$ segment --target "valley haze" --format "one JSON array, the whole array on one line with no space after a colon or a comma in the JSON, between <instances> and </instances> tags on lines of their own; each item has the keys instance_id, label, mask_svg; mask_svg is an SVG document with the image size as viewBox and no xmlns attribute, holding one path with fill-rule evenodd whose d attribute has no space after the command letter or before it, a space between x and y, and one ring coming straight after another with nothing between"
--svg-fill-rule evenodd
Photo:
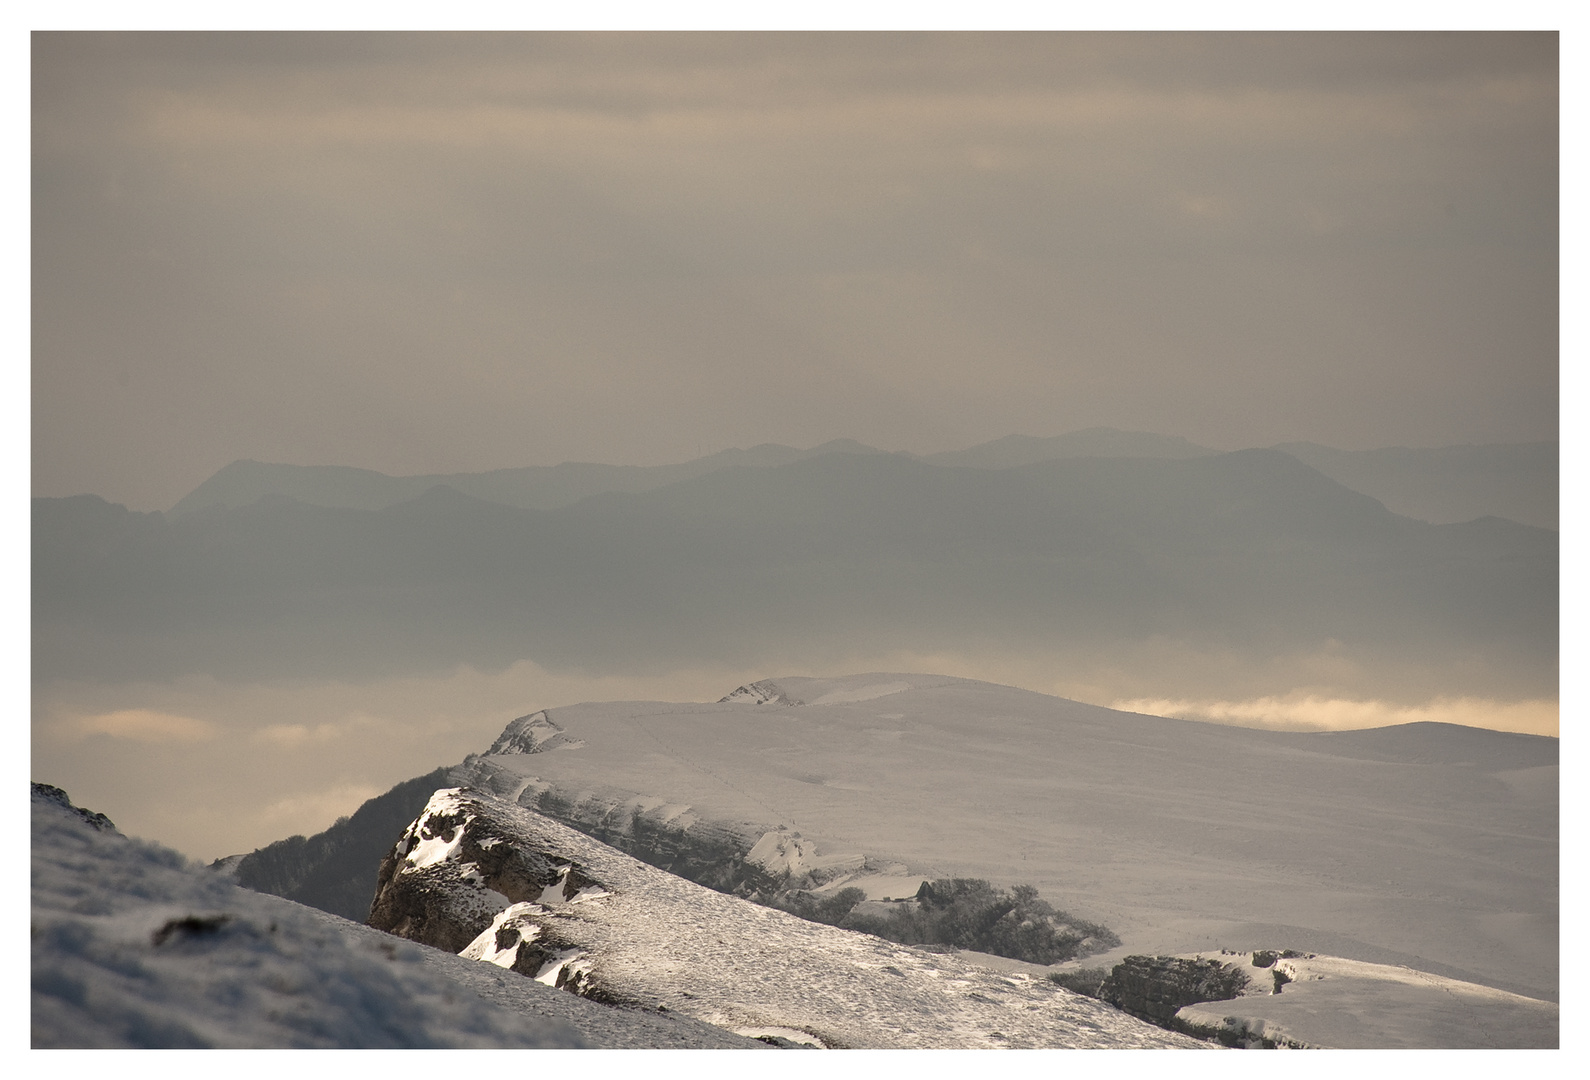
<instances>
[{"instance_id":1,"label":"valley haze","mask_svg":"<svg viewBox=\"0 0 1590 1080\"><path fill-rule=\"evenodd\" d=\"M140 830L210 859L320 826L395 782L462 755L496 725L529 707L618 698L709 699L773 672L905 669L976 678L1142 712L1282 728L1368 727L1423 720L1555 734L1557 532L1472 510L1506 509L1542 521L1556 500L1555 447L1475 447L1349 455L1303 450L1394 505L1424 507L1433 521L1415 519L1301 461L1296 447L1219 453L1178 438L1095 428L1045 440L1018 436L924 460L844 440L804 450L770 444L661 468L580 465L406 478L359 470L239 463L221 470L165 513L140 514L90 496L34 500L35 759ZM164 798L169 782L184 786L180 804Z\"/></svg>"}]
</instances>

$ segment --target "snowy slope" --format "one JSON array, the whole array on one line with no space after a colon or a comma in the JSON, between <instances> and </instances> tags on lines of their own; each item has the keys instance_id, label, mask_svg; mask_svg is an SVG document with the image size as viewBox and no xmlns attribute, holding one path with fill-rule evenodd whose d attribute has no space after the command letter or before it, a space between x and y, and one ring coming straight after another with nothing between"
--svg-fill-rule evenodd
<instances>
[{"instance_id":1,"label":"snowy slope","mask_svg":"<svg viewBox=\"0 0 1590 1080\"><path fill-rule=\"evenodd\" d=\"M188 864L178 854L93 825L67 805L35 794L32 805L31 1015L33 1047L48 1047L670 1047L761 1046L716 1028L679 1017L610 1008L281 899L237 887L222 876Z\"/></svg>"},{"instance_id":2,"label":"snowy slope","mask_svg":"<svg viewBox=\"0 0 1590 1080\"><path fill-rule=\"evenodd\" d=\"M1120 933L1123 948L1086 964L1110 963L1126 954L1291 948L1419 970L1553 1001L1557 992L1557 740L1435 725L1331 735L1258 731L1117 712L996 685L938 676L871 674L830 680L774 679L746 687L717 704L605 703L550 710L536 722L560 737L556 751L470 758L452 778L566 817L589 813L716 836L746 851L769 831L797 834L820 856L860 857L867 871L888 872L896 897L919 878L959 875L1035 885L1046 900Z\"/></svg>"},{"instance_id":3,"label":"snowy slope","mask_svg":"<svg viewBox=\"0 0 1590 1080\"><path fill-rule=\"evenodd\" d=\"M777 1033L793 1041L829 1047L1140 1047L1201 1045L1029 975L1001 975L952 956L937 955L863 934L805 921L664 873L517 805L475 792L439 790L384 864L370 923L448 949L463 941L463 955L541 982L689 1016L748 1035Z\"/></svg>"},{"instance_id":4,"label":"snowy slope","mask_svg":"<svg viewBox=\"0 0 1590 1080\"><path fill-rule=\"evenodd\" d=\"M1312 954L1273 963L1287 979L1279 993L1270 991L1270 969L1253 969L1251 954L1237 957L1215 954L1214 959L1246 965L1255 975L1251 992L1235 999L1184 1006L1176 1018L1201 1028L1234 1030L1304 1045L1353 1049L1418 1046L1458 1049L1555 1047L1559 1041L1559 1008L1552 1003L1407 968Z\"/></svg>"}]
</instances>

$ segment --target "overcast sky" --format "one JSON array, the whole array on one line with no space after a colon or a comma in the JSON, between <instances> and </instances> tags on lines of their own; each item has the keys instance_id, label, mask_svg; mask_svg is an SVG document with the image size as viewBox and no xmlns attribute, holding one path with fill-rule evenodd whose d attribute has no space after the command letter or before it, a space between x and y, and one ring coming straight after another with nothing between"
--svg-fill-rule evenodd
<instances>
[{"instance_id":1,"label":"overcast sky","mask_svg":"<svg viewBox=\"0 0 1590 1080\"><path fill-rule=\"evenodd\" d=\"M164 508L234 458L357 465L392 473L461 471L575 460L651 464L772 440L805 447L837 436L920 453L1103 424L1177 434L1220 449L1305 439L1347 448L1549 439L1557 436L1557 42L1554 35L602 35L598 36L46 35L33 36L33 493L96 493L139 509Z\"/></svg>"}]
</instances>

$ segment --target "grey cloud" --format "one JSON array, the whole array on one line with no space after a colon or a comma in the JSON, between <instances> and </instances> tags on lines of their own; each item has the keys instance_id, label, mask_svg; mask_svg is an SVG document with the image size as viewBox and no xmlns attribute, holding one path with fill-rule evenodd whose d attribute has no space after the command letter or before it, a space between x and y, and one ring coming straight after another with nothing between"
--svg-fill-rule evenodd
<instances>
[{"instance_id":1,"label":"grey cloud","mask_svg":"<svg viewBox=\"0 0 1590 1080\"><path fill-rule=\"evenodd\" d=\"M35 37L34 401L36 494L95 492L143 508L167 506L228 460L247 457L425 473L583 459L653 462L767 440L808 445L838 436L927 453L1022 431L1040 436L1094 424L1161 430L1224 448L1302 438L1345 447L1553 438L1556 408L1556 36L1553 35L44 35Z\"/></svg>"}]
</instances>

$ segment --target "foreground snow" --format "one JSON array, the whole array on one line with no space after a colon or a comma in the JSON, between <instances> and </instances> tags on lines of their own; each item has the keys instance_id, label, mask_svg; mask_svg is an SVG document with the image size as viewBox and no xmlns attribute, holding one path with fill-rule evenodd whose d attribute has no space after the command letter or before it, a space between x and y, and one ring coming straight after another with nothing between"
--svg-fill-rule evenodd
<instances>
[{"instance_id":1,"label":"foreground snow","mask_svg":"<svg viewBox=\"0 0 1590 1080\"><path fill-rule=\"evenodd\" d=\"M67 806L35 794L32 810L31 1015L33 1047L382 1047L386 1048L760 1046L728 1032L681 1018L604 1007L486 965L449 955L277 898L243 889L171 852L94 826Z\"/></svg>"}]
</instances>

